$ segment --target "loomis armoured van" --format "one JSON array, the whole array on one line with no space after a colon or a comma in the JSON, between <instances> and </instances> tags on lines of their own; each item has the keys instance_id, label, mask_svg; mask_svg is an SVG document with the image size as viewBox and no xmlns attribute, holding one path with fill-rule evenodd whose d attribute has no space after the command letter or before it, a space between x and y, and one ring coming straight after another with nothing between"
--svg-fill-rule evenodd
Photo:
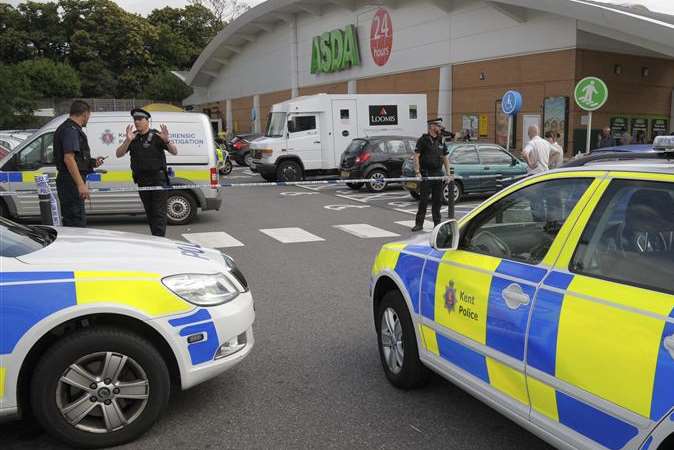
<instances>
[{"instance_id":1,"label":"loomis armoured van","mask_svg":"<svg viewBox=\"0 0 674 450\"><path fill-rule=\"evenodd\" d=\"M266 180L293 181L301 180L307 175L322 175L337 174L342 153L353 139L381 135L419 136L425 132L427 116L426 96L421 94L334 95L319 94L296 98L274 105L269 114L265 137L251 143L253 158L253 170L258 171Z\"/></svg>"}]
</instances>

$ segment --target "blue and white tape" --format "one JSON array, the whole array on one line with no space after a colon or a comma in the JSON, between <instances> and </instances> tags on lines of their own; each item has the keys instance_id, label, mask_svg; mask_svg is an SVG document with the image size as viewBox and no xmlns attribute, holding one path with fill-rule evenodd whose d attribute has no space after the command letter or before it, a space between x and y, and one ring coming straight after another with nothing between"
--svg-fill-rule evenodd
<instances>
[{"instance_id":1,"label":"blue and white tape","mask_svg":"<svg viewBox=\"0 0 674 450\"><path fill-rule=\"evenodd\" d=\"M289 182L269 182L247 183L233 183L223 182L216 184L183 184L168 186L151 186L141 187L135 186L103 188L90 188L89 193L126 192L161 191L163 190L170 191L176 190L195 189L234 188L269 187L280 187L328 185L364 184L373 183L372 179L332 179L330 180L320 180ZM410 177L388 178L379 179L374 182L379 183L384 182L388 183L397 182L415 182L448 180L452 178L447 176L435 176L433 177ZM19 193L14 191L0 191L0 196L6 196L19 195ZM32 194L39 195L39 190L21 190L20 195Z\"/></svg>"}]
</instances>

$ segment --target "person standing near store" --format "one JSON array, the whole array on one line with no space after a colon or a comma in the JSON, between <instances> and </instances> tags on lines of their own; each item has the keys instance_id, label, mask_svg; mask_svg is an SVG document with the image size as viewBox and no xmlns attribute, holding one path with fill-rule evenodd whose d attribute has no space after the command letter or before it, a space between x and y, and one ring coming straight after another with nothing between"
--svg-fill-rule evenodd
<instances>
[{"instance_id":1,"label":"person standing near store","mask_svg":"<svg viewBox=\"0 0 674 450\"><path fill-rule=\"evenodd\" d=\"M607 127L608 128L603 128L601 132L600 137L598 144L598 148L602 148L611 147L615 146L615 141L612 136L611 133L611 129Z\"/></svg>"},{"instance_id":2,"label":"person standing near store","mask_svg":"<svg viewBox=\"0 0 674 450\"><path fill-rule=\"evenodd\" d=\"M421 136L416 145L414 161L416 176L431 177L441 177L445 175L442 170L444 165L447 175L451 175L448 157L448 151L442 140L441 118L428 121L428 133ZM422 231L430 193L432 205L432 216L435 227L441 222L441 208L443 192L443 180L421 181L419 205L415 225L412 229L413 232ZM450 190L449 201L449 218L453 218L453 196Z\"/></svg>"},{"instance_id":3,"label":"person standing near store","mask_svg":"<svg viewBox=\"0 0 674 450\"><path fill-rule=\"evenodd\" d=\"M557 168L561 166L563 162L563 151L562 147L558 144L557 139L557 134L552 131L547 131L544 136L546 141L550 144L550 152L548 166L549 169L553 169Z\"/></svg>"},{"instance_id":4,"label":"person standing near store","mask_svg":"<svg viewBox=\"0 0 674 450\"><path fill-rule=\"evenodd\" d=\"M548 170L549 166L550 150L550 143L539 136L538 126L533 125L528 128L528 135L530 140L523 149L522 154L526 161L528 166L528 174L535 174L542 173Z\"/></svg>"},{"instance_id":5,"label":"person standing near store","mask_svg":"<svg viewBox=\"0 0 674 450\"><path fill-rule=\"evenodd\" d=\"M85 101L76 100L71 105L68 118L55 130L53 144L54 158L58 173L56 179L57 193L62 213L62 225L68 227L86 227L86 215L84 201L90 198L90 194L86 179L87 175L102 164L104 157L92 159L87 137L81 128L86 127L91 114L89 105Z\"/></svg>"},{"instance_id":6,"label":"person standing near store","mask_svg":"<svg viewBox=\"0 0 674 450\"><path fill-rule=\"evenodd\" d=\"M150 128L150 113L137 107L131 111L134 123L126 128L126 140L116 149L116 157L121 158L129 151L131 159L131 168L134 181L139 187L158 187L165 188L169 186L168 172L165 151L177 156L177 148L171 140L167 125L161 124L161 132ZM138 192L144 207L152 235L161 237L165 236L167 221L167 208L168 190L148 190Z\"/></svg>"}]
</instances>

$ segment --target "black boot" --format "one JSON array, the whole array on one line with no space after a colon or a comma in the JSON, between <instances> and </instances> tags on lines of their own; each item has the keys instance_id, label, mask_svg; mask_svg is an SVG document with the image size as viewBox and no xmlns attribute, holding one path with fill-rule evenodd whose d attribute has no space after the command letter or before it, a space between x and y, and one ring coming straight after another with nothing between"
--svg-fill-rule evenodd
<instances>
[{"instance_id":1,"label":"black boot","mask_svg":"<svg viewBox=\"0 0 674 450\"><path fill-rule=\"evenodd\" d=\"M412 232L416 232L424 230L423 229L423 225L415 224L415 225L411 230Z\"/></svg>"}]
</instances>

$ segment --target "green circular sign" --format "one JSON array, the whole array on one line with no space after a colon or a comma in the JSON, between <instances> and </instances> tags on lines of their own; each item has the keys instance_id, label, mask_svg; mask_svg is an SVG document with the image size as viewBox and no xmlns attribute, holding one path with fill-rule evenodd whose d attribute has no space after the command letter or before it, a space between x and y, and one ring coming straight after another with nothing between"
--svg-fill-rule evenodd
<instances>
[{"instance_id":1,"label":"green circular sign","mask_svg":"<svg viewBox=\"0 0 674 450\"><path fill-rule=\"evenodd\" d=\"M602 107L606 102L608 98L608 89L606 84L600 79L596 77L586 77L578 82L575 88L574 95L577 105L582 109L586 111L594 111Z\"/></svg>"}]
</instances>

